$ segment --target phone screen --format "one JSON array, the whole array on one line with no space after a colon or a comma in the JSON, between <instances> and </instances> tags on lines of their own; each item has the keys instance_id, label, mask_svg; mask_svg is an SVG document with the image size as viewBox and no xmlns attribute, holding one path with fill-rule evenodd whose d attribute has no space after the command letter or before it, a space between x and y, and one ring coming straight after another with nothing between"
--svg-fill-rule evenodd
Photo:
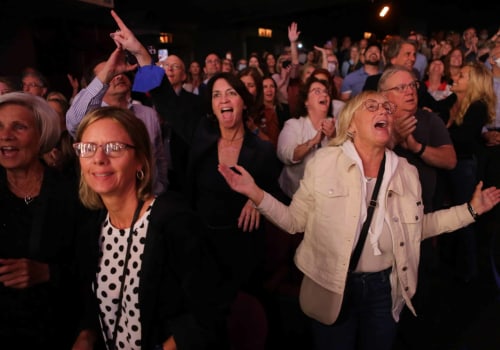
<instances>
[{"instance_id":1,"label":"phone screen","mask_svg":"<svg viewBox=\"0 0 500 350\"><path fill-rule=\"evenodd\" d=\"M158 52L158 61L162 61L166 59L168 56L168 50L166 49L159 49Z\"/></svg>"}]
</instances>

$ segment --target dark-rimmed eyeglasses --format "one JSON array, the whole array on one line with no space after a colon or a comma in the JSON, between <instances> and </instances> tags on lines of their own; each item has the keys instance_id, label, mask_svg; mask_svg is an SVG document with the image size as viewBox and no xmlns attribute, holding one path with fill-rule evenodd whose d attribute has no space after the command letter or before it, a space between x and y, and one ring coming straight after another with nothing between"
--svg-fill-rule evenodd
<instances>
[{"instance_id":1,"label":"dark-rimmed eyeglasses","mask_svg":"<svg viewBox=\"0 0 500 350\"><path fill-rule=\"evenodd\" d=\"M407 88L409 88L413 90L419 90L417 89L421 86L420 85L419 81L413 81L413 82L406 84L401 84L394 87L383 90L384 92L389 91L394 91L400 93L401 93L405 92Z\"/></svg>"},{"instance_id":2,"label":"dark-rimmed eyeglasses","mask_svg":"<svg viewBox=\"0 0 500 350\"><path fill-rule=\"evenodd\" d=\"M95 143L89 142L81 142L77 143L73 143L73 147L77 156L81 158L88 158L94 156L99 146L107 156L111 158L115 158L123 156L127 149L135 149L135 146L129 144L118 142L110 142L103 144L99 145Z\"/></svg>"},{"instance_id":3,"label":"dark-rimmed eyeglasses","mask_svg":"<svg viewBox=\"0 0 500 350\"><path fill-rule=\"evenodd\" d=\"M366 109L367 110L371 112L377 112L381 105L382 107L387 113L392 115L396 110L397 106L394 104L388 101L382 102L381 103L373 99L367 99L367 100L363 102L363 104Z\"/></svg>"}]
</instances>

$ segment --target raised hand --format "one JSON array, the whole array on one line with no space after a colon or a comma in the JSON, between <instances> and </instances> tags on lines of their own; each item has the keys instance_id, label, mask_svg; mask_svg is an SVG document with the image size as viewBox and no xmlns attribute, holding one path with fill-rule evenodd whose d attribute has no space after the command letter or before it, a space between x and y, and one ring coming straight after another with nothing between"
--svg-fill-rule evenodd
<instances>
[{"instance_id":1,"label":"raised hand","mask_svg":"<svg viewBox=\"0 0 500 350\"><path fill-rule=\"evenodd\" d=\"M137 64L129 64L126 59L126 52L122 49L118 47L111 54L101 70L100 69L96 76L105 84L108 84L116 75L130 71L131 71L137 68Z\"/></svg>"},{"instance_id":2,"label":"raised hand","mask_svg":"<svg viewBox=\"0 0 500 350\"><path fill-rule=\"evenodd\" d=\"M74 76L69 73L68 72L67 77L70 85L71 85L73 93L73 97L74 96L78 93L80 84L79 83L78 79L74 77Z\"/></svg>"},{"instance_id":3,"label":"raised hand","mask_svg":"<svg viewBox=\"0 0 500 350\"><path fill-rule=\"evenodd\" d=\"M135 36L131 30L126 26L122 19L118 16L114 10L111 10L111 14L117 24L119 29L110 35L115 42L118 48L129 51L133 55L135 56L140 66L148 65L152 62L152 58L147 50L140 42Z\"/></svg>"},{"instance_id":4,"label":"raised hand","mask_svg":"<svg viewBox=\"0 0 500 350\"><path fill-rule=\"evenodd\" d=\"M290 26L288 26L288 37L290 42L293 43L297 41L298 41L299 37L301 32L297 30L298 26L296 22L292 22Z\"/></svg>"},{"instance_id":5,"label":"raised hand","mask_svg":"<svg viewBox=\"0 0 500 350\"><path fill-rule=\"evenodd\" d=\"M500 190L495 187L490 187L486 189L482 190L483 183L481 180L476 187L471 200L470 203L473 209L480 215L492 209L496 205L500 202Z\"/></svg>"}]
</instances>

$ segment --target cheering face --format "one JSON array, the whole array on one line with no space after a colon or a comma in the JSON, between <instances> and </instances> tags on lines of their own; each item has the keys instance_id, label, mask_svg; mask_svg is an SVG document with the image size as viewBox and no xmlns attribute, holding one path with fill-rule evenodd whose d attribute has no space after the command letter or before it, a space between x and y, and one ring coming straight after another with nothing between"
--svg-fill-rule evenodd
<instances>
[{"instance_id":1,"label":"cheering face","mask_svg":"<svg viewBox=\"0 0 500 350\"><path fill-rule=\"evenodd\" d=\"M318 82L315 82L311 84L305 104L309 113L316 112L323 113L325 117L328 112L330 105L330 101L331 101L328 88L324 85Z\"/></svg>"},{"instance_id":2,"label":"cheering face","mask_svg":"<svg viewBox=\"0 0 500 350\"><path fill-rule=\"evenodd\" d=\"M227 129L232 129L241 127L243 122L243 112L246 107L242 98L232 86L224 79L221 78L214 82L212 94L212 110L218 121L220 126Z\"/></svg>"},{"instance_id":3,"label":"cheering face","mask_svg":"<svg viewBox=\"0 0 500 350\"><path fill-rule=\"evenodd\" d=\"M395 65L399 65L404 66L409 70L413 69L416 59L416 50L414 46L406 43L401 45L401 48L397 56L392 59L391 58L391 63Z\"/></svg>"},{"instance_id":4,"label":"cheering face","mask_svg":"<svg viewBox=\"0 0 500 350\"><path fill-rule=\"evenodd\" d=\"M12 104L7 104L0 107L0 166L10 170L19 169L26 169L37 160L39 153L39 146L40 134L35 124L35 119L32 112L26 107Z\"/></svg>"},{"instance_id":5,"label":"cheering face","mask_svg":"<svg viewBox=\"0 0 500 350\"><path fill-rule=\"evenodd\" d=\"M462 94L466 92L470 76L470 72L471 68L469 66L465 66L463 67L462 67L459 74L454 81L452 86L451 89L454 93Z\"/></svg>"},{"instance_id":6,"label":"cheering face","mask_svg":"<svg viewBox=\"0 0 500 350\"><path fill-rule=\"evenodd\" d=\"M263 90L264 100L266 103L273 104L274 102L275 97L276 93L276 89L274 81L270 78L264 78L263 81Z\"/></svg>"},{"instance_id":7,"label":"cheering face","mask_svg":"<svg viewBox=\"0 0 500 350\"><path fill-rule=\"evenodd\" d=\"M80 158L81 171L84 179L88 186L97 193L102 196L119 196L129 193L136 193L136 174L142 167L136 158L131 139L123 127L117 122L111 119L100 119L89 125L83 133L81 140L81 144L92 144L96 145L95 149L89 146L84 147L85 152ZM122 148L104 146L110 143L127 145Z\"/></svg>"},{"instance_id":8,"label":"cheering face","mask_svg":"<svg viewBox=\"0 0 500 350\"><path fill-rule=\"evenodd\" d=\"M372 95L364 101L360 107L356 111L353 119L348 130L354 134L354 142L357 147L385 147L391 139L392 121L392 115L397 107L380 95Z\"/></svg>"}]
</instances>

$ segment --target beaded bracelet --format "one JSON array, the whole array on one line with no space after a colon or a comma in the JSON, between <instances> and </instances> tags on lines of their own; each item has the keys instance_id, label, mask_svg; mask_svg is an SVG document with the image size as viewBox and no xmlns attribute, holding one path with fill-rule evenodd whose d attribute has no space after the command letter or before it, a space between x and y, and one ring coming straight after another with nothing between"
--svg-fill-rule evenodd
<instances>
[{"instance_id":1,"label":"beaded bracelet","mask_svg":"<svg viewBox=\"0 0 500 350\"><path fill-rule=\"evenodd\" d=\"M479 216L479 215L474 209L471 205L469 201L467 204L467 207L470 213L474 220L477 220Z\"/></svg>"}]
</instances>

